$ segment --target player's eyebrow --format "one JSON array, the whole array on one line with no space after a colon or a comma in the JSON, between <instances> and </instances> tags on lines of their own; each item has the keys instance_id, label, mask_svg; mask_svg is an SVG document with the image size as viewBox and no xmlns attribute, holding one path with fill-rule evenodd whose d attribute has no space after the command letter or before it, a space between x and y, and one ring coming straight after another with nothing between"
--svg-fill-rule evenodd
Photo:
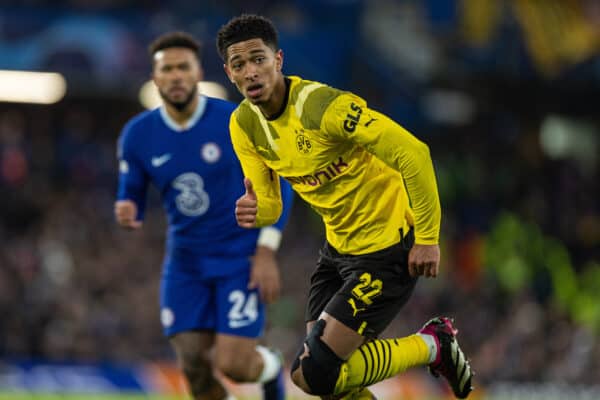
<instances>
[{"instance_id":1,"label":"player's eyebrow","mask_svg":"<svg viewBox=\"0 0 600 400\"><path fill-rule=\"evenodd\" d=\"M263 54L267 52L263 49L253 49L249 51L249 52L250 55ZM234 55L229 59L229 62L232 62L242 57L243 56L239 53L238 53Z\"/></svg>"},{"instance_id":2,"label":"player's eyebrow","mask_svg":"<svg viewBox=\"0 0 600 400\"><path fill-rule=\"evenodd\" d=\"M179 62L165 63L160 67L162 70L166 69L179 68L183 68L188 67L191 65L189 61L183 61Z\"/></svg>"}]
</instances>

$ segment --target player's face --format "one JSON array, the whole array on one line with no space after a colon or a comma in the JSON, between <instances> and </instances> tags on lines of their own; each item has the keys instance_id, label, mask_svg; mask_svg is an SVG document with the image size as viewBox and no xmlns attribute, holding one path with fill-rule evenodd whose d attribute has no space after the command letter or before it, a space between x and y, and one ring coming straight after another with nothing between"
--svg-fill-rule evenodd
<instances>
[{"instance_id":1,"label":"player's face","mask_svg":"<svg viewBox=\"0 0 600 400\"><path fill-rule=\"evenodd\" d=\"M251 39L230 45L227 49L227 58L224 67L229 78L236 86L242 95L252 103L258 105L264 105L274 101L273 96L274 89L282 78L281 69L282 71L283 56L281 50L275 52L260 39Z\"/></svg>"},{"instance_id":2,"label":"player's face","mask_svg":"<svg viewBox=\"0 0 600 400\"><path fill-rule=\"evenodd\" d=\"M153 79L163 100L169 104L180 110L184 109L195 97L197 92L197 84L203 78L203 73L198 60L192 50L181 47L175 47L166 49L156 52L154 56L153 75Z\"/></svg>"}]
</instances>

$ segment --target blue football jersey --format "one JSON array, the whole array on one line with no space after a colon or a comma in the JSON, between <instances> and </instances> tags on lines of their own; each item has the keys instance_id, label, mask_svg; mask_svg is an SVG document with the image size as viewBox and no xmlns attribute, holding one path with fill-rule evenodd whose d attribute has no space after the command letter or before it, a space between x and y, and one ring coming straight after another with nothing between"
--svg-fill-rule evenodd
<instances>
[{"instance_id":1,"label":"blue football jersey","mask_svg":"<svg viewBox=\"0 0 600 400\"><path fill-rule=\"evenodd\" d=\"M139 220L143 220L148 183L153 183L159 190L168 219L167 249L170 253L182 249L198 257L219 257L240 258L254 254L259 230L238 227L235 217L235 202L244 192L243 173L232 146L228 129L230 114L237 107L234 103L200 95L197 109L184 128L175 124L163 107L144 112L131 119L124 127L118 142L119 178L117 198L133 200L137 204ZM281 179L282 194L284 207L282 215L275 227L281 230L289 214L292 195L291 186Z\"/></svg>"}]
</instances>

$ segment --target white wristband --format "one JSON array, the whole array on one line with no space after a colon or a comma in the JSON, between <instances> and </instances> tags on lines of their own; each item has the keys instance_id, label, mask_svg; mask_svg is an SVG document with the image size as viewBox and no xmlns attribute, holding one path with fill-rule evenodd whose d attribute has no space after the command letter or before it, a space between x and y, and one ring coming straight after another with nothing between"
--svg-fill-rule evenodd
<instances>
[{"instance_id":1,"label":"white wristband","mask_svg":"<svg viewBox=\"0 0 600 400\"><path fill-rule=\"evenodd\" d=\"M281 240L282 234L277 228L270 226L261 229L257 242L257 246L264 246L274 251L278 250Z\"/></svg>"}]
</instances>

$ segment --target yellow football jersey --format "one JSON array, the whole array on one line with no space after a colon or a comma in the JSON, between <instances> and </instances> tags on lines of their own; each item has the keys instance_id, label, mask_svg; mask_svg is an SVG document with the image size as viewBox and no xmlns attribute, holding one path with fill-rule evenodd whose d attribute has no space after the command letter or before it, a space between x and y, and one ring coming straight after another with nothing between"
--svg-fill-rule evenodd
<instances>
[{"instance_id":1,"label":"yellow football jersey","mask_svg":"<svg viewBox=\"0 0 600 400\"><path fill-rule=\"evenodd\" d=\"M416 244L438 244L441 213L436 181L428 147L399 125L386 116L368 108L365 100L349 92L341 91L323 84L291 76L289 82L286 107L282 113L272 120L267 119L256 106L244 100L231 116L230 131L234 148L240 160L245 176L251 180L258 199L257 226L263 226L275 223L281 212L281 196L277 174L290 182L294 190L320 214L325 224L327 241L342 254L365 254L391 246L400 240L400 228L405 232L414 225Z\"/></svg>"}]
</instances>

